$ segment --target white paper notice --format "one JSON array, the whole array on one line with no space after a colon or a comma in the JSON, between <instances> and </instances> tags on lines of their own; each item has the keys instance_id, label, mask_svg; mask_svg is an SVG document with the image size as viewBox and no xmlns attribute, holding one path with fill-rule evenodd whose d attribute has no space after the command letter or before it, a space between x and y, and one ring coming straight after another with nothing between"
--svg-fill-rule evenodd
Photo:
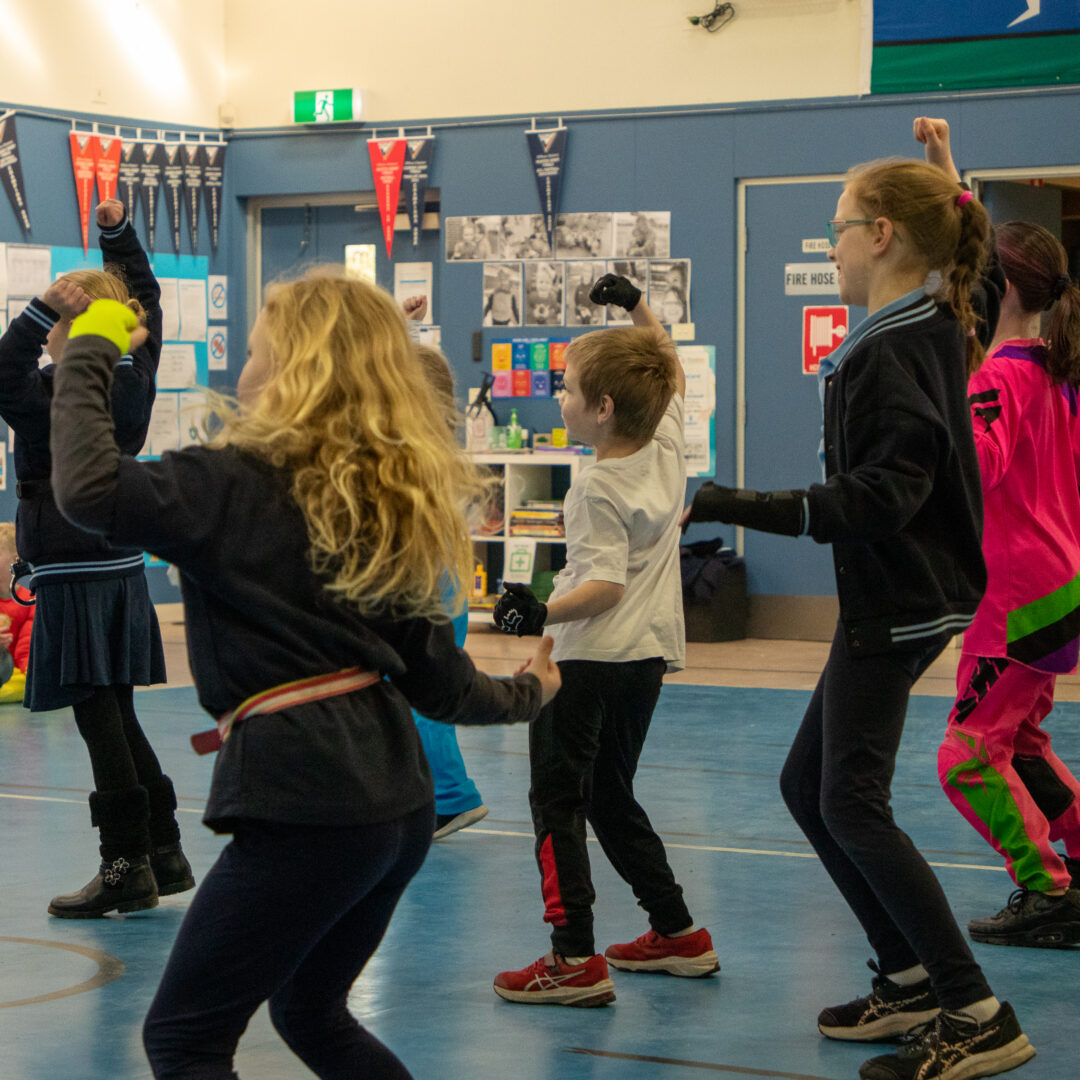
<instances>
[{"instance_id":1,"label":"white paper notice","mask_svg":"<svg viewBox=\"0 0 1080 1080\"><path fill-rule=\"evenodd\" d=\"M13 320L22 313L29 304L30 298L9 298L7 306L7 314L9 320Z\"/></svg>"},{"instance_id":2,"label":"white paper notice","mask_svg":"<svg viewBox=\"0 0 1080 1080\"><path fill-rule=\"evenodd\" d=\"M51 273L51 249L45 246L8 244L6 252L7 296L31 297L38 296L44 293L52 282Z\"/></svg>"},{"instance_id":3,"label":"white paper notice","mask_svg":"<svg viewBox=\"0 0 1080 1080\"><path fill-rule=\"evenodd\" d=\"M179 279L180 333L177 338L186 341L205 341L207 329L207 302L206 281L195 279Z\"/></svg>"},{"instance_id":4,"label":"white paper notice","mask_svg":"<svg viewBox=\"0 0 1080 1080\"><path fill-rule=\"evenodd\" d=\"M228 280L226 275L209 275L207 283L208 287L209 320L214 321L225 321L228 316Z\"/></svg>"},{"instance_id":5,"label":"white paper notice","mask_svg":"<svg viewBox=\"0 0 1080 1080\"><path fill-rule=\"evenodd\" d=\"M165 344L162 349L157 376L157 384L160 389L185 389L195 385L197 374L196 359L194 346L189 344Z\"/></svg>"},{"instance_id":6,"label":"white paper notice","mask_svg":"<svg viewBox=\"0 0 1080 1080\"><path fill-rule=\"evenodd\" d=\"M537 539L533 538L517 536L511 538L506 542L505 557L505 565L503 577L504 582L518 582L527 584L531 583L534 571Z\"/></svg>"},{"instance_id":7,"label":"white paper notice","mask_svg":"<svg viewBox=\"0 0 1080 1080\"><path fill-rule=\"evenodd\" d=\"M7 490L7 448L5 442L0 442L0 490Z\"/></svg>"},{"instance_id":8,"label":"white paper notice","mask_svg":"<svg viewBox=\"0 0 1080 1080\"><path fill-rule=\"evenodd\" d=\"M408 297L423 296L428 299L428 306L424 318L420 321L425 324L433 324L432 284L433 280L433 264L429 262L412 262L408 263L395 263L394 296L400 306Z\"/></svg>"},{"instance_id":9,"label":"white paper notice","mask_svg":"<svg viewBox=\"0 0 1080 1080\"><path fill-rule=\"evenodd\" d=\"M162 393L157 396L152 407L147 442L143 452L160 456L164 451L177 449L179 441L178 404L179 395L172 393Z\"/></svg>"},{"instance_id":10,"label":"white paper notice","mask_svg":"<svg viewBox=\"0 0 1080 1080\"><path fill-rule=\"evenodd\" d=\"M174 341L179 337L180 325L180 310L178 284L177 279L164 277L157 280L161 289L161 298L160 302L163 316L162 341Z\"/></svg>"},{"instance_id":11,"label":"white paper notice","mask_svg":"<svg viewBox=\"0 0 1080 1080\"><path fill-rule=\"evenodd\" d=\"M207 334L208 366L209 370L226 370L228 357L228 332L226 326L211 326Z\"/></svg>"},{"instance_id":12,"label":"white paper notice","mask_svg":"<svg viewBox=\"0 0 1080 1080\"><path fill-rule=\"evenodd\" d=\"M8 293L7 284L7 271L6 244L0 242L0 305L5 304Z\"/></svg>"},{"instance_id":13,"label":"white paper notice","mask_svg":"<svg viewBox=\"0 0 1080 1080\"><path fill-rule=\"evenodd\" d=\"M207 411L205 395L199 391L183 391L177 394L179 411L179 448L198 444L202 441L203 419Z\"/></svg>"},{"instance_id":14,"label":"white paper notice","mask_svg":"<svg viewBox=\"0 0 1080 1080\"><path fill-rule=\"evenodd\" d=\"M713 346L679 346L677 351L686 376L685 407L685 451L688 476L712 476L715 471L715 432L714 428L716 389L715 367L715 350Z\"/></svg>"}]
</instances>

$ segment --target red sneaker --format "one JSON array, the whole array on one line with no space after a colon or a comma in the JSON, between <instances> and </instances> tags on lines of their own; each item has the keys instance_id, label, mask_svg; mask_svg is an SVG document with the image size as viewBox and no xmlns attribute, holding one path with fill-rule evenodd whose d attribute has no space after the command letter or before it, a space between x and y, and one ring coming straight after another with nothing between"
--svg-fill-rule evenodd
<instances>
[{"instance_id":1,"label":"red sneaker","mask_svg":"<svg viewBox=\"0 0 1080 1080\"><path fill-rule=\"evenodd\" d=\"M531 965L519 971L508 971L498 974L494 981L494 991L501 997L510 1001L527 1004L590 1007L607 1005L615 1000L614 985L609 975L605 958L597 954L591 957L584 964L570 965L561 957L550 952Z\"/></svg>"},{"instance_id":2,"label":"red sneaker","mask_svg":"<svg viewBox=\"0 0 1080 1080\"><path fill-rule=\"evenodd\" d=\"M611 945L604 954L613 968L630 971L664 972L672 975L690 977L705 977L721 969L708 931L702 928L690 934L679 937L664 937L651 929L631 943Z\"/></svg>"}]
</instances>

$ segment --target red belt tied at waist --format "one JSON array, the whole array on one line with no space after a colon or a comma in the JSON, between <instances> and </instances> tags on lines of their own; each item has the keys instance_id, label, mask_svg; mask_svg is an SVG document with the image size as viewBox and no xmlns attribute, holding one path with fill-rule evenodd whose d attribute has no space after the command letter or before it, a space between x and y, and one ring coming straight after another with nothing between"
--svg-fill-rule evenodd
<instances>
[{"instance_id":1,"label":"red belt tied at waist","mask_svg":"<svg viewBox=\"0 0 1080 1080\"><path fill-rule=\"evenodd\" d=\"M216 727L190 736L195 753L203 755L218 751L228 737L232 727L250 716L274 713L290 707L350 693L372 685L382 679L379 674L353 667L331 673L293 681L256 693L218 719Z\"/></svg>"}]
</instances>

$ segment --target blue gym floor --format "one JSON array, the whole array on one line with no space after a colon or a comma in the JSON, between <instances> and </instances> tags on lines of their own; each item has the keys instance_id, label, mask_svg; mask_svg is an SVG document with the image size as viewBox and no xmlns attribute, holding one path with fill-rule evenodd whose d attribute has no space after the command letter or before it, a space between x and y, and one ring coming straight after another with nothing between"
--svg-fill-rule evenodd
<instances>
[{"instance_id":1,"label":"blue gym floor","mask_svg":"<svg viewBox=\"0 0 1080 1080\"><path fill-rule=\"evenodd\" d=\"M525 728L458 729L466 760L492 813L484 822L435 845L399 907L384 944L352 991L356 1015L399 1054L418 1080L664 1080L710 1072L731 1077L854 1078L863 1059L889 1048L834 1043L818 1036L814 1020L821 1007L846 1001L870 988L865 939L778 798L777 775L809 694L802 691L666 686L639 771L639 797L662 835L696 921L711 930L723 970L706 981L613 972L618 1002L602 1009L533 1008L502 1002L490 989L496 971L524 966L546 951L527 802L528 764ZM5 1080L142 1080L151 1076L141 1050L140 1025L188 899L180 895L138 915L77 922L52 920L44 910L52 895L81 887L96 871L96 840L88 815L89 764L68 712L33 716L18 706L0 706L0 798L4 843L0 929L0 1079ZM937 785L934 757L950 700L939 697L915 697L893 787L897 818L936 867L961 922L999 910L1013 888L998 859L952 808ZM1061 1080L1078 1075L1075 1041L1079 957L1076 952L973 946L998 997L1012 1002L1039 1055L1015 1075L1031 1080ZM225 843L199 824L213 760L192 754L187 736L207 725L190 687L138 693L139 714L181 797L183 840L198 877ZM594 847L597 946L631 939L648 928L626 887ZM241 1043L236 1065L243 1080L281 1080L312 1075L287 1051L260 1010ZM1048 721L1058 752L1074 769L1080 766L1080 704L1060 704Z\"/></svg>"}]
</instances>

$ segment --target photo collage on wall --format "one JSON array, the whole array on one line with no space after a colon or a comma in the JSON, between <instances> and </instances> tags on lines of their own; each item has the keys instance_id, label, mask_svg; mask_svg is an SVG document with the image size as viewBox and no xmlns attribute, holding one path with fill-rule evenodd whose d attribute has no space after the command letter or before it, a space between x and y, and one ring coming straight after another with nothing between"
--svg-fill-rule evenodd
<instances>
[{"instance_id":1,"label":"photo collage on wall","mask_svg":"<svg viewBox=\"0 0 1080 1080\"><path fill-rule=\"evenodd\" d=\"M588 297L597 279L608 273L626 276L644 293L651 308L665 325L690 323L690 260L670 257L670 211L568 213L556 215L555 252L550 251L540 215L488 215L447 218L445 234L447 262L483 262L482 325L490 327L599 327L631 324L628 313L619 308L593 304Z\"/></svg>"}]
</instances>

